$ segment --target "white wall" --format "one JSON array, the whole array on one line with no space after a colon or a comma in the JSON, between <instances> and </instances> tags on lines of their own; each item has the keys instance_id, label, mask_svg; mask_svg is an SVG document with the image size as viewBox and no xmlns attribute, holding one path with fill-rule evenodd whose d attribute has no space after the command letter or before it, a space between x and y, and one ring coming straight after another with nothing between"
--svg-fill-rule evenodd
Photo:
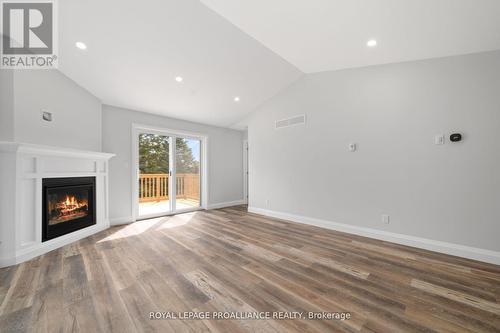
<instances>
[{"instance_id":1,"label":"white wall","mask_svg":"<svg viewBox=\"0 0 500 333\"><path fill-rule=\"evenodd\" d=\"M0 141L12 141L14 136L14 101L13 78L13 70L0 69Z\"/></svg>"},{"instance_id":2,"label":"white wall","mask_svg":"<svg viewBox=\"0 0 500 333\"><path fill-rule=\"evenodd\" d=\"M15 210L16 198L15 191L11 190L16 188L16 177L11 175L16 175L16 155L3 151L0 143L0 179L2 186L0 186L0 267L3 267L4 262L15 253L16 239L11 235L15 235L15 223L12 222L16 220Z\"/></svg>"},{"instance_id":3,"label":"white wall","mask_svg":"<svg viewBox=\"0 0 500 333\"><path fill-rule=\"evenodd\" d=\"M17 70L14 74L13 86L14 92L14 140L18 142L31 143L95 151L101 151L101 102L94 96L57 70ZM43 121L41 115L42 108L53 113L53 122Z\"/></svg>"},{"instance_id":4,"label":"white wall","mask_svg":"<svg viewBox=\"0 0 500 333\"><path fill-rule=\"evenodd\" d=\"M319 219L496 251L500 251L500 109L500 51L480 54L306 75L290 87L266 103L251 116L248 124L250 152L250 207ZM273 121L305 112L308 125L275 130ZM448 135L456 131L463 133L464 141L440 146L434 144L434 135L442 133ZM349 142L358 142L359 151L352 153L347 150ZM381 214L390 214L390 224L381 224Z\"/></svg>"},{"instance_id":5,"label":"white wall","mask_svg":"<svg viewBox=\"0 0 500 333\"><path fill-rule=\"evenodd\" d=\"M243 200L242 142L242 132L229 129L199 124L110 106L103 105L103 151L117 154L110 162L110 218L112 222L117 221L126 222L130 221L132 215L131 194L132 181L131 174L132 163L131 159L132 143L131 132L133 123L199 133L208 136L208 185L209 189L208 200L209 206L224 203Z\"/></svg>"}]
</instances>

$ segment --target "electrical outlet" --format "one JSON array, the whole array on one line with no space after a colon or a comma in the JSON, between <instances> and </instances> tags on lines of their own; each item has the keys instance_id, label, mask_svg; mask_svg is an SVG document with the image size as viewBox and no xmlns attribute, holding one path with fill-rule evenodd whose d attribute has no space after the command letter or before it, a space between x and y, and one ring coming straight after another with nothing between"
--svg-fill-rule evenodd
<instances>
[{"instance_id":1,"label":"electrical outlet","mask_svg":"<svg viewBox=\"0 0 500 333\"><path fill-rule=\"evenodd\" d=\"M386 214L382 214L381 218L382 222L382 223L387 224L391 223L390 222L390 216Z\"/></svg>"}]
</instances>

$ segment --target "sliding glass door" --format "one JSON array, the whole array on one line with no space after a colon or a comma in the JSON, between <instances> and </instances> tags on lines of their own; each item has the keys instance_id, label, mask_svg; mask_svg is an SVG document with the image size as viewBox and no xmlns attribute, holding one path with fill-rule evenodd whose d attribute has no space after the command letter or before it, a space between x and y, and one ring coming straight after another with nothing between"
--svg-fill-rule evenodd
<instances>
[{"instance_id":1,"label":"sliding glass door","mask_svg":"<svg viewBox=\"0 0 500 333\"><path fill-rule=\"evenodd\" d=\"M201 140L176 137L176 197L175 206L177 211L200 207L200 188L201 190L200 172Z\"/></svg>"},{"instance_id":2,"label":"sliding glass door","mask_svg":"<svg viewBox=\"0 0 500 333\"><path fill-rule=\"evenodd\" d=\"M139 153L138 166L139 173L138 196L138 214L140 217L147 216L151 216L169 213L173 210L171 190L170 163L171 142L172 138L170 136L148 133L139 133L138 138L138 149Z\"/></svg>"},{"instance_id":3,"label":"sliding glass door","mask_svg":"<svg viewBox=\"0 0 500 333\"><path fill-rule=\"evenodd\" d=\"M152 130L135 130L137 154L136 164L137 170L137 186L135 199L137 204L136 214L138 218L146 218L199 209L201 207L202 177L202 139L198 138L171 134L167 132Z\"/></svg>"}]
</instances>

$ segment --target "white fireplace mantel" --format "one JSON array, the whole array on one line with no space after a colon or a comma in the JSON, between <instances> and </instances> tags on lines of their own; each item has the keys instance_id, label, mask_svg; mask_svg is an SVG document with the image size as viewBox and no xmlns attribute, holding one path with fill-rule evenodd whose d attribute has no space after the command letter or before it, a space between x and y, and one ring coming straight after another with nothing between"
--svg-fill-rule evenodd
<instances>
[{"instance_id":1,"label":"white fireplace mantel","mask_svg":"<svg viewBox=\"0 0 500 333\"><path fill-rule=\"evenodd\" d=\"M0 268L22 262L103 230L109 227L108 206L108 162L115 154L79 150L13 142L0 142ZM42 243L42 178L57 178L59 177L96 177L96 224L91 226Z\"/></svg>"}]
</instances>

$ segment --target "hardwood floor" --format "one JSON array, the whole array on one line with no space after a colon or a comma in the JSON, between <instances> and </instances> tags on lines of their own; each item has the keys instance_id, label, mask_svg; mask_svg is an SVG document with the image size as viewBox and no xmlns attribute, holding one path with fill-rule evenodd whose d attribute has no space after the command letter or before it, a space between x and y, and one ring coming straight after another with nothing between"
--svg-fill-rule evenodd
<instances>
[{"instance_id":1,"label":"hardwood floor","mask_svg":"<svg viewBox=\"0 0 500 333\"><path fill-rule=\"evenodd\" d=\"M0 332L32 331L41 332L201 332L205 331L230 332L500 332L500 267L361 237L247 213L244 205L225 209L198 212L139 222L127 226L115 227L22 264L0 270ZM150 320L151 311L165 312L204 311L214 312L231 311L246 313L270 311L325 312L349 312L352 317L348 320L318 320L298 319L276 320L180 320Z\"/></svg>"}]
</instances>

